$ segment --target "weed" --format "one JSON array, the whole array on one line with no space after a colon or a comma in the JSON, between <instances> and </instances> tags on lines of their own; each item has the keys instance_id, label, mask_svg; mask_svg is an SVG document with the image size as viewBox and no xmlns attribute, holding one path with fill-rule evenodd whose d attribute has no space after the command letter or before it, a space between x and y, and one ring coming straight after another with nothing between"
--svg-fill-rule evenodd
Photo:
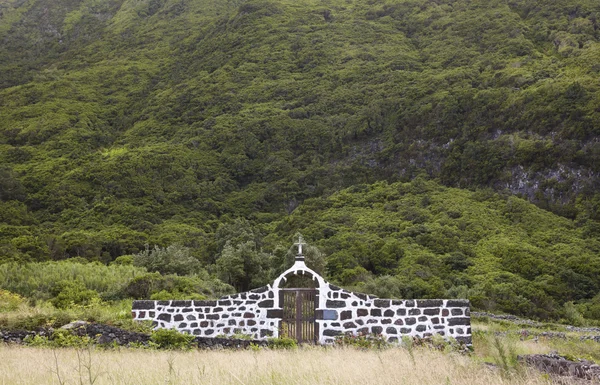
<instances>
[{"instance_id":1,"label":"weed","mask_svg":"<svg viewBox=\"0 0 600 385\"><path fill-rule=\"evenodd\" d=\"M156 344L158 348L167 349L181 349L186 350L192 348L192 343L195 337L189 334L181 333L174 329L156 329L152 334L150 338L152 342Z\"/></svg>"}]
</instances>

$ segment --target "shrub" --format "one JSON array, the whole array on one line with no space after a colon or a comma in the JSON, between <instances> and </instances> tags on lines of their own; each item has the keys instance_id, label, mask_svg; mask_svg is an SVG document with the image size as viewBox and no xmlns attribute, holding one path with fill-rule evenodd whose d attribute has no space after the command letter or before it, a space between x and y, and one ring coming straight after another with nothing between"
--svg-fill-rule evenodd
<instances>
[{"instance_id":1,"label":"shrub","mask_svg":"<svg viewBox=\"0 0 600 385\"><path fill-rule=\"evenodd\" d=\"M189 248L178 245L172 245L165 248L156 246L151 250L147 245L145 250L133 256L133 265L144 267L151 272L158 272L165 274L190 275L189 274L199 273L202 269L199 261L191 255Z\"/></svg>"},{"instance_id":2,"label":"shrub","mask_svg":"<svg viewBox=\"0 0 600 385\"><path fill-rule=\"evenodd\" d=\"M174 329L157 329L152 333L151 337L151 341L157 345L157 347L164 349L188 349L192 348L192 343L195 337L193 335L181 333Z\"/></svg>"},{"instance_id":3,"label":"shrub","mask_svg":"<svg viewBox=\"0 0 600 385\"><path fill-rule=\"evenodd\" d=\"M99 301L100 299L97 292L93 290L86 289L85 285L81 281L78 280L74 281L59 281L50 292L55 296L50 301L56 308L63 309L76 305L86 306L91 304L95 301Z\"/></svg>"},{"instance_id":4,"label":"shrub","mask_svg":"<svg viewBox=\"0 0 600 385\"><path fill-rule=\"evenodd\" d=\"M78 348L90 346L96 341L88 336L78 336L73 334L68 330L58 329L49 336L43 336L37 335L33 336L27 336L24 340L25 344L30 346L54 348L61 347Z\"/></svg>"},{"instance_id":5,"label":"shrub","mask_svg":"<svg viewBox=\"0 0 600 385\"><path fill-rule=\"evenodd\" d=\"M0 290L0 312L4 312L17 310L21 305L25 303L25 299L18 295L5 290Z\"/></svg>"},{"instance_id":6,"label":"shrub","mask_svg":"<svg viewBox=\"0 0 600 385\"><path fill-rule=\"evenodd\" d=\"M268 347L274 349L294 349L298 347L297 342L295 339L283 337L278 337L280 338L269 338L268 341Z\"/></svg>"}]
</instances>

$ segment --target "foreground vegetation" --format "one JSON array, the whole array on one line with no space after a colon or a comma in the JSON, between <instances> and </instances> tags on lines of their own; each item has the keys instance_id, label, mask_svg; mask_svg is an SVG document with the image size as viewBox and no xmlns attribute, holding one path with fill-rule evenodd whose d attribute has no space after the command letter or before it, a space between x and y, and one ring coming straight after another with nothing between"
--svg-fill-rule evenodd
<instances>
[{"instance_id":1,"label":"foreground vegetation","mask_svg":"<svg viewBox=\"0 0 600 385\"><path fill-rule=\"evenodd\" d=\"M340 338L333 347L297 346L292 339L271 339L266 346L250 345L247 350L196 350L193 337L170 330L151 331L147 325L122 322L121 326L151 335L147 343L133 343L127 348L112 343L100 345L96 337L80 336L68 330L57 329L48 336L26 337L26 347L0 343L0 383L21 384L71 383L90 384L216 383L271 384L289 383L296 384L331 384L335 383L354 384L394 384L399 382L411 384L552 384L552 378L525 366L516 356L526 354L545 354L554 352L573 361L583 359L600 363L600 343L591 339L581 340L594 331L574 331L557 324L522 324L479 317L473 320L473 349L468 350L452 341L444 341L441 337L428 340L404 338L400 346L391 346L376 336L353 338ZM561 379L562 384L576 384L575 379ZM23 369L27 362L39 363L28 370ZM0 321L0 329L4 328L5 316ZM82 314L71 311L71 316L78 317ZM17 313L4 311L4 316Z\"/></svg>"},{"instance_id":2,"label":"foreground vegetation","mask_svg":"<svg viewBox=\"0 0 600 385\"><path fill-rule=\"evenodd\" d=\"M338 349L304 348L296 350L224 351L203 351L175 352L130 350L110 351L86 350L52 350L0 346L0 382L14 384L80 383L85 384L293 384L471 384L551 384L540 373L525 370L518 374L504 376L500 370L491 369L469 357L419 349L411 352L401 349L392 349L381 351L362 351L354 349ZM30 362L37 362L32 368Z\"/></svg>"}]
</instances>

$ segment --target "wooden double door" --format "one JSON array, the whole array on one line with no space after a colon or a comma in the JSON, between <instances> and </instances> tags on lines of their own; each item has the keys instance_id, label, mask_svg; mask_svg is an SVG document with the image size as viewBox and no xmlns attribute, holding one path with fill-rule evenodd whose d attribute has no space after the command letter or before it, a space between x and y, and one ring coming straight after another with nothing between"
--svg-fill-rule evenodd
<instances>
[{"instance_id":1,"label":"wooden double door","mask_svg":"<svg viewBox=\"0 0 600 385\"><path fill-rule=\"evenodd\" d=\"M316 309L318 305L318 293L317 289L309 288L287 288L280 291L283 313L280 335L284 337L296 339L299 343L316 343L318 338L318 333L316 321Z\"/></svg>"}]
</instances>

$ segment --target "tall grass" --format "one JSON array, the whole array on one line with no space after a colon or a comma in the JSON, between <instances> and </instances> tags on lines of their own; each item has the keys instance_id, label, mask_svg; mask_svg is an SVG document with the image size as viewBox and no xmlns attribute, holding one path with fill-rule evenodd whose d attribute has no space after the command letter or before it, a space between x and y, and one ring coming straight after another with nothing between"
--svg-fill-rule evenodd
<instances>
[{"instance_id":1,"label":"tall grass","mask_svg":"<svg viewBox=\"0 0 600 385\"><path fill-rule=\"evenodd\" d=\"M473 384L506 385L529 384L533 385L550 384L541 374L529 370L519 376L503 377L500 372L478 363L468 357L423 349L414 349L414 363L405 349L391 349L383 351L360 351L352 348L339 349L308 348L286 351L261 350L257 351L204 351L176 352L133 350L109 351L93 350L85 352L65 349L58 351L0 345L0 384L50 384L62 383L87 383L91 372L94 384L243 384L247 385L270 384L352 384L371 385L404 384L408 385L449 384L462 385Z\"/></svg>"}]
</instances>

